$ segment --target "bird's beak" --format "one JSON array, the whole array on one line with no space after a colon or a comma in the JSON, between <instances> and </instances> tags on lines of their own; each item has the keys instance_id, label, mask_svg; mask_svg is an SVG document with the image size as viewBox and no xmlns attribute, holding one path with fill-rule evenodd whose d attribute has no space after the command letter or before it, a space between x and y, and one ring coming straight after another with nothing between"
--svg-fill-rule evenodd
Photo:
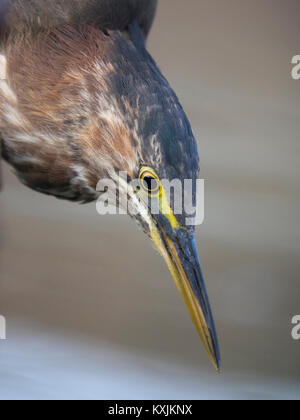
<instances>
[{"instance_id":1,"label":"bird's beak","mask_svg":"<svg viewBox=\"0 0 300 420\"><path fill-rule=\"evenodd\" d=\"M193 235L189 233L184 229L177 226L175 227L164 229L161 223L156 223L152 228L151 235L154 242L160 253L166 262L178 289L187 307L205 348L208 353L213 364L218 372L220 369L220 356L216 331L207 293L201 270L197 251Z\"/></svg>"}]
</instances>

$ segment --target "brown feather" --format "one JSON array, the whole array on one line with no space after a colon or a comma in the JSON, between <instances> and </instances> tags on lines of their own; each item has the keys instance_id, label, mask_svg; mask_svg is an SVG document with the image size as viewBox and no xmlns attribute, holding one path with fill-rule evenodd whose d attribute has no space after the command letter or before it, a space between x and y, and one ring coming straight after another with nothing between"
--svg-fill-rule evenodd
<instances>
[{"instance_id":1,"label":"brown feather","mask_svg":"<svg viewBox=\"0 0 300 420\"><path fill-rule=\"evenodd\" d=\"M98 197L95 188L100 178L107 175L112 168L120 167L132 174L132 169L136 162L136 155L132 134L126 125L117 104L106 81L110 74L115 72L111 59L115 38L91 26L84 25L76 28L67 24L56 29L36 34L19 35L9 42L4 52L7 62L7 84L11 97L0 90L0 131L4 138L4 146L3 155L16 169L22 181L32 188L46 193L73 200L89 201ZM82 168L80 177L76 171L78 167ZM82 178L82 169L84 173L85 183Z\"/></svg>"}]
</instances>

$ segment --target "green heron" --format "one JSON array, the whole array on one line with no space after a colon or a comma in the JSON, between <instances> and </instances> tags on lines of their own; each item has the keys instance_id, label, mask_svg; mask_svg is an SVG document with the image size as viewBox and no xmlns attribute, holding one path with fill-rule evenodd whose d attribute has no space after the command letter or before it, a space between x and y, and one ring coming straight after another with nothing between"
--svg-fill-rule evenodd
<instances>
[{"instance_id":1,"label":"green heron","mask_svg":"<svg viewBox=\"0 0 300 420\"><path fill-rule=\"evenodd\" d=\"M105 178L110 179L118 185L118 196L130 196L138 205L134 217L145 232L153 241L166 262L206 349L216 369L221 366L216 331L194 241L194 227L186 224L185 214L175 214L173 200L167 198L161 180L196 180L199 173L199 161L196 142L189 122L176 96L145 47L145 42L156 11L157 0L1 0L0 5L0 130L2 142L2 157L12 166L23 183L36 191L64 199L85 203L99 199L98 180ZM137 179L140 183L140 190L146 190L148 197L155 193L159 204L159 212L152 212L139 189L128 188L131 181ZM128 174L125 181L117 183L120 172ZM170 212L163 212L162 208L168 208Z\"/></svg>"}]
</instances>

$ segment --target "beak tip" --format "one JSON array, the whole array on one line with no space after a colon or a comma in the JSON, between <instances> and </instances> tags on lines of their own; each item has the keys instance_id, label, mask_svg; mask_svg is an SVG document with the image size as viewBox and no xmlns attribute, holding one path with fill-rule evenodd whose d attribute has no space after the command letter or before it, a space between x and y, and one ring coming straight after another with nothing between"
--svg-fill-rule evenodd
<instances>
[{"instance_id":1,"label":"beak tip","mask_svg":"<svg viewBox=\"0 0 300 420\"><path fill-rule=\"evenodd\" d=\"M212 356L211 359L213 365L216 370L217 373L221 373L222 368L221 365L221 361L219 357Z\"/></svg>"},{"instance_id":2,"label":"beak tip","mask_svg":"<svg viewBox=\"0 0 300 420\"><path fill-rule=\"evenodd\" d=\"M221 362L219 360L216 364L216 370L218 374L221 374L222 372Z\"/></svg>"}]
</instances>

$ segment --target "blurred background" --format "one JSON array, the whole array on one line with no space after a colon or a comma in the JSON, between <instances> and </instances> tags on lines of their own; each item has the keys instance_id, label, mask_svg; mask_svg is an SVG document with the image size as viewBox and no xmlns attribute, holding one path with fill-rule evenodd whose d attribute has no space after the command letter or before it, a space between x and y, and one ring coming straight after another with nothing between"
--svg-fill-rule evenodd
<instances>
[{"instance_id":1,"label":"blurred background","mask_svg":"<svg viewBox=\"0 0 300 420\"><path fill-rule=\"evenodd\" d=\"M291 58L300 53L300 0L160 0L156 19L149 41L149 49L178 95L191 121L199 143L202 177L206 179L206 222L197 230L197 243L218 329L224 369L220 375L214 372L184 305L162 260L128 217L99 217L94 204L83 206L59 201L28 190L18 182L7 165L3 164L4 188L0 195L0 314L7 318L7 341L0 341L0 398L65 399L199 399L203 398L246 399L298 399L300 395L300 341L292 341L292 316L300 314L299 278L300 266L300 191L299 184L300 82L291 78Z\"/></svg>"}]
</instances>

